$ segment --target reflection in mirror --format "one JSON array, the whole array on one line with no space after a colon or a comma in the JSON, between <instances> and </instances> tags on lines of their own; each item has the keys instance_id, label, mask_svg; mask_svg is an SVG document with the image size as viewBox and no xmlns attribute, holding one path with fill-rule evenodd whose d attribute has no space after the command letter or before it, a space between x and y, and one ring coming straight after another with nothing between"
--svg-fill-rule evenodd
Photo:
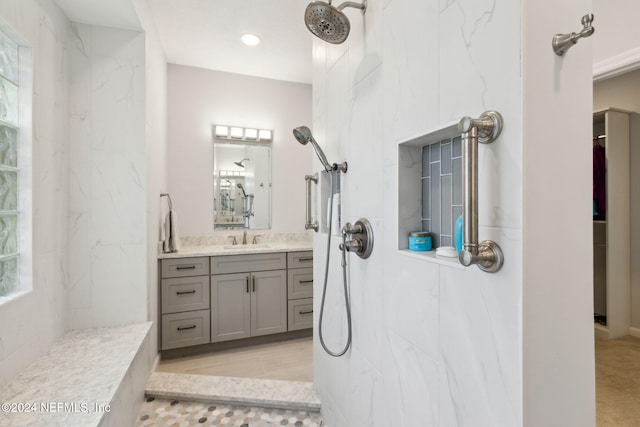
<instances>
[{"instance_id":1,"label":"reflection in mirror","mask_svg":"<svg viewBox=\"0 0 640 427\"><path fill-rule=\"evenodd\" d=\"M213 175L214 203L213 209L214 229L232 229L236 228L267 229L271 228L271 146L263 143L257 144L242 142L214 142L214 171Z\"/></svg>"}]
</instances>

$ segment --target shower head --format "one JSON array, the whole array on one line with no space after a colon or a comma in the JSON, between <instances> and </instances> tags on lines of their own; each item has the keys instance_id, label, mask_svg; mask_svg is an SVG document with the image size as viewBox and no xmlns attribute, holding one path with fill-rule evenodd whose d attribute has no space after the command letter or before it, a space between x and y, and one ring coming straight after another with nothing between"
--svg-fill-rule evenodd
<instances>
[{"instance_id":1,"label":"shower head","mask_svg":"<svg viewBox=\"0 0 640 427\"><path fill-rule=\"evenodd\" d=\"M303 145L307 145L310 141L320 161L324 167L327 172L334 170L334 166L329 163L325 155L313 137L309 128L305 126L300 126L293 130L294 137Z\"/></svg>"},{"instance_id":2,"label":"shower head","mask_svg":"<svg viewBox=\"0 0 640 427\"><path fill-rule=\"evenodd\" d=\"M337 7L321 1L314 1L307 6L305 13L305 24L311 33L325 41L334 44L339 44L344 42L348 37L350 30L350 22L342 10L346 7L359 8L364 15L366 8L366 0L362 3L358 3L349 1L343 3Z\"/></svg>"},{"instance_id":3,"label":"shower head","mask_svg":"<svg viewBox=\"0 0 640 427\"><path fill-rule=\"evenodd\" d=\"M242 159L242 160L238 162L234 162L234 164L238 166L243 168L245 167L243 163L245 162L243 161L249 160L249 158L246 158Z\"/></svg>"},{"instance_id":4,"label":"shower head","mask_svg":"<svg viewBox=\"0 0 640 427\"><path fill-rule=\"evenodd\" d=\"M237 183L237 188L238 188L242 191L243 195L243 197L247 198L247 195L243 186L242 183Z\"/></svg>"}]
</instances>

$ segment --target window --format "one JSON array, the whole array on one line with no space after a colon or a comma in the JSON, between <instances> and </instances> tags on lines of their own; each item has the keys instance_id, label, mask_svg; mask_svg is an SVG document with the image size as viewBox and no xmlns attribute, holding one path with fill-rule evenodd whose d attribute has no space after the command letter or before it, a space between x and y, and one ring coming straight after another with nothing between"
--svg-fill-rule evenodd
<instances>
[{"instance_id":1,"label":"window","mask_svg":"<svg viewBox=\"0 0 640 427\"><path fill-rule=\"evenodd\" d=\"M4 33L0 31L0 300L21 290L19 276L19 245L20 213L18 203L19 197L19 178L20 174L18 153L19 129L18 114L19 84L18 80L19 68L18 45Z\"/></svg>"}]
</instances>

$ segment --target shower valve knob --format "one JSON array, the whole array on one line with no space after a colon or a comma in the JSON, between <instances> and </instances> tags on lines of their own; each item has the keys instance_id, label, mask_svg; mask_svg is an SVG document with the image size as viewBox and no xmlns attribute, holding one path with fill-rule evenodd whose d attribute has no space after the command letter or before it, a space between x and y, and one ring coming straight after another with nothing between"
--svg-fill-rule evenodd
<instances>
[{"instance_id":1,"label":"shower valve knob","mask_svg":"<svg viewBox=\"0 0 640 427\"><path fill-rule=\"evenodd\" d=\"M346 241L345 244L340 244L340 250L346 250L349 252L353 252L358 253L362 251L363 246L363 242L359 239L352 239L354 240Z\"/></svg>"}]
</instances>

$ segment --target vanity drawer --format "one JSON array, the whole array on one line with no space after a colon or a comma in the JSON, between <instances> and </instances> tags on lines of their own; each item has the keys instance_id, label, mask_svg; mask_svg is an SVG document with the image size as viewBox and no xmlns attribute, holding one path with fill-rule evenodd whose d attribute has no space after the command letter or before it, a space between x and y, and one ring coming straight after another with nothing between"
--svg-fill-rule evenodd
<instances>
[{"instance_id":1,"label":"vanity drawer","mask_svg":"<svg viewBox=\"0 0 640 427\"><path fill-rule=\"evenodd\" d=\"M307 299L292 300L288 302L288 331L292 331L297 330L311 328L313 327L313 298L305 298Z\"/></svg>"},{"instance_id":2,"label":"vanity drawer","mask_svg":"<svg viewBox=\"0 0 640 427\"><path fill-rule=\"evenodd\" d=\"M290 252L287 254L288 260L288 269L297 268L302 268L313 267L313 251L303 251L299 252Z\"/></svg>"},{"instance_id":3,"label":"vanity drawer","mask_svg":"<svg viewBox=\"0 0 640 427\"><path fill-rule=\"evenodd\" d=\"M185 258L163 259L161 262L161 270L162 278L168 278L183 277L205 275L209 275L209 257L194 257L192 258Z\"/></svg>"},{"instance_id":4,"label":"vanity drawer","mask_svg":"<svg viewBox=\"0 0 640 427\"><path fill-rule=\"evenodd\" d=\"M162 350L165 350L189 346L210 343L210 314L209 310L201 310L195 311L162 315Z\"/></svg>"},{"instance_id":5,"label":"vanity drawer","mask_svg":"<svg viewBox=\"0 0 640 427\"><path fill-rule=\"evenodd\" d=\"M286 269L286 253L267 253L265 254L231 255L223 256L211 256L211 274L223 274L275 270Z\"/></svg>"},{"instance_id":6,"label":"vanity drawer","mask_svg":"<svg viewBox=\"0 0 640 427\"><path fill-rule=\"evenodd\" d=\"M205 276L187 277L182 278L162 279L161 284L162 300L162 314L166 314L187 311L203 310L209 308L209 275Z\"/></svg>"},{"instance_id":7,"label":"vanity drawer","mask_svg":"<svg viewBox=\"0 0 640 427\"><path fill-rule=\"evenodd\" d=\"M313 298L313 268L303 268L299 269L288 270L288 299Z\"/></svg>"}]
</instances>

